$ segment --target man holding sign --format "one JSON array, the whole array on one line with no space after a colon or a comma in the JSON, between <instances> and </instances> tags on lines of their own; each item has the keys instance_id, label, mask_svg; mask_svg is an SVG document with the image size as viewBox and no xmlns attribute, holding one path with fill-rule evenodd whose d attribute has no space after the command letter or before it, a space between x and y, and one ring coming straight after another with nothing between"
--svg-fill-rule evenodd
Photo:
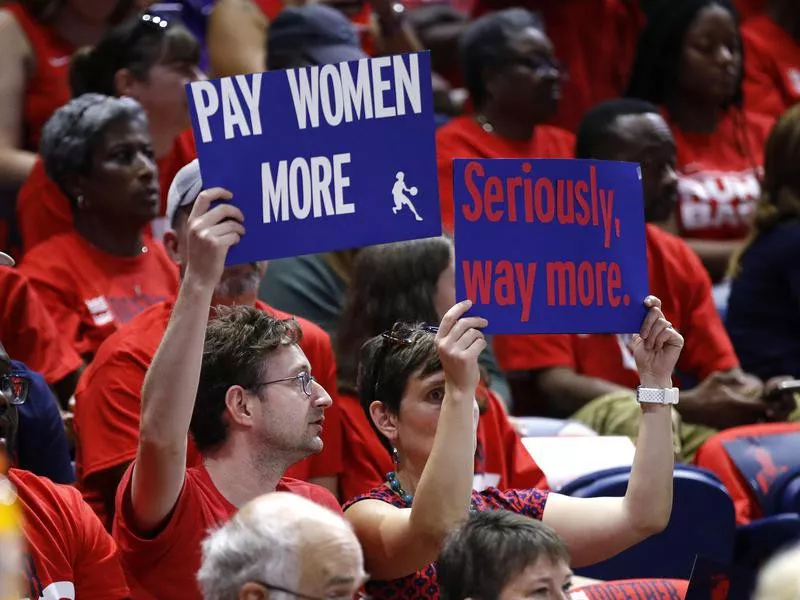
<instances>
[{"instance_id":1,"label":"man holding sign","mask_svg":"<svg viewBox=\"0 0 800 600\"><path fill-rule=\"evenodd\" d=\"M230 192L218 188L202 191L195 202L188 222L186 270L166 333L150 366L142 388L141 426L136 458L120 483L113 530L130 585L147 593L143 597L200 599L195 574L200 565L199 547L208 530L228 520L243 505L262 494L280 490L296 493L339 512L338 501L325 488L284 477L289 466L323 449L322 434L325 410L331 405L331 397L313 378L310 364L298 344L303 334L295 321L278 319L254 307L242 306L220 309L214 320L209 319L212 298L222 276L226 255L245 233L242 211L228 203ZM202 458L199 465L186 469L189 429Z\"/></svg>"},{"instance_id":2,"label":"man holding sign","mask_svg":"<svg viewBox=\"0 0 800 600\"><path fill-rule=\"evenodd\" d=\"M680 431L683 458L690 459L700 444L716 429L763 420L784 420L795 403L792 399L767 404L762 396L763 383L742 371L713 302L710 281L698 258L681 239L665 232L656 225L669 217L676 201L675 144L670 131L656 107L640 101L618 100L602 104L587 113L579 131L577 153L579 157L633 162L642 164L649 291L662 299L665 316L685 335L686 345L678 364L679 376L699 382L696 388L682 391L678 411L685 420L698 426L683 425ZM635 364L628 350L626 336L591 334L573 335L497 336L495 346L502 367L511 374L512 389L518 412L531 411L533 398L545 401L537 410L564 417L571 415L602 432L635 436L636 415L628 409L631 388L636 386Z\"/></svg>"}]
</instances>

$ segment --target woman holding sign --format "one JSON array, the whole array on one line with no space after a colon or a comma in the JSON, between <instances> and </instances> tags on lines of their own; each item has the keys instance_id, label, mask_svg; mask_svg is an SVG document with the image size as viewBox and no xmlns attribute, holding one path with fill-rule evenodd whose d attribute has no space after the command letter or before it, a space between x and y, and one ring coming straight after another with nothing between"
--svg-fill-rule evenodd
<instances>
[{"instance_id":1,"label":"woman holding sign","mask_svg":"<svg viewBox=\"0 0 800 600\"><path fill-rule=\"evenodd\" d=\"M367 591L374 597L437 598L435 562L446 535L463 521L469 510L505 509L547 522L565 540L575 567L605 560L666 527L671 512L673 455L670 405L677 400L677 390L672 388L671 375L683 345L683 338L673 329L660 310L660 300L649 296L644 303L650 309L631 347L642 380L638 398L643 412L636 453L626 494L624 498L573 498L534 489L501 491L491 488L481 492L472 492L478 409L474 396L481 376L476 359L487 344L480 330L488 324L483 318L463 316L472 304L466 300L448 310L439 327L398 325L369 341L363 346L358 385L362 406L368 406L375 427L396 452L396 470L388 474L385 484L345 504L345 514L362 543L366 569L373 576Z\"/></svg>"},{"instance_id":2,"label":"woman holding sign","mask_svg":"<svg viewBox=\"0 0 800 600\"><path fill-rule=\"evenodd\" d=\"M342 460L347 467L339 476L341 495L346 501L382 483L386 473L392 469L392 448L379 437L358 400L357 384L359 349L371 338L390 328L398 320L409 322L438 322L455 301L455 271L453 243L444 236L367 247L360 251L355 263L353 280L339 325L336 342L339 388L336 405L342 412ZM476 392L480 415L475 456L475 488L546 487L544 475L523 446L520 437L509 420L501 399L488 385L488 377L482 377ZM497 368L490 351L483 351L480 360L484 369Z\"/></svg>"}]
</instances>

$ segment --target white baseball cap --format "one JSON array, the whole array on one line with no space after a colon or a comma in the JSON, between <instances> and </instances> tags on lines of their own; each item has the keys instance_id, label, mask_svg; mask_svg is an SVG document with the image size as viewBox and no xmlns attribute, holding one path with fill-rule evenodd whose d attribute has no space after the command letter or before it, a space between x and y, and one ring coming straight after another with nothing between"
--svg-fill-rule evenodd
<instances>
[{"instance_id":1,"label":"white baseball cap","mask_svg":"<svg viewBox=\"0 0 800 600\"><path fill-rule=\"evenodd\" d=\"M14 266L15 262L13 258L9 255L3 252L0 252L0 266Z\"/></svg>"},{"instance_id":2,"label":"white baseball cap","mask_svg":"<svg viewBox=\"0 0 800 600\"><path fill-rule=\"evenodd\" d=\"M178 209L185 206L191 206L195 201L203 188L199 164L199 160L195 159L179 170L173 179L168 192L166 215L167 227L172 227L175 215Z\"/></svg>"}]
</instances>

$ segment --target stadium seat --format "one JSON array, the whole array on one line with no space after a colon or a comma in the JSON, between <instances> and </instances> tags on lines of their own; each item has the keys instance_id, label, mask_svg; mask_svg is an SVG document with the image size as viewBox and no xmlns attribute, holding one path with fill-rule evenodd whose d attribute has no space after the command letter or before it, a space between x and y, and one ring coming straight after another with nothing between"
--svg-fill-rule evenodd
<instances>
[{"instance_id":1,"label":"stadium seat","mask_svg":"<svg viewBox=\"0 0 800 600\"><path fill-rule=\"evenodd\" d=\"M724 487L713 473L696 467L677 465L674 472L674 486L673 507L670 522L664 531L606 561L576 571L579 575L604 580L628 578L666 578L689 579L695 556L699 555L729 565L733 556L735 533L735 522L733 502ZM583 497L624 496L630 476L630 468L623 467L601 471L584 476L561 488L561 494Z\"/></svg>"}]
</instances>

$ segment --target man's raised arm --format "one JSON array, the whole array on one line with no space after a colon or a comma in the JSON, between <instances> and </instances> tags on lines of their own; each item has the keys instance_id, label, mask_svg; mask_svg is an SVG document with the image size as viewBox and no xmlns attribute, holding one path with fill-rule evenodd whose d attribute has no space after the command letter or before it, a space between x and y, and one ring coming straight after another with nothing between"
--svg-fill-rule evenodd
<instances>
[{"instance_id":1,"label":"man's raised arm","mask_svg":"<svg viewBox=\"0 0 800 600\"><path fill-rule=\"evenodd\" d=\"M202 191L195 202L189 219L187 236L188 262L180 290L168 327L145 378L142 393L142 406L138 453L132 476L131 496L133 515L139 532L151 532L157 529L173 509L183 486L186 464L187 438L200 375L206 329L213 292L222 274L228 249L239 241L244 232L242 212L237 208L223 201L209 211L211 201L231 199L231 193L219 188Z\"/></svg>"}]
</instances>

